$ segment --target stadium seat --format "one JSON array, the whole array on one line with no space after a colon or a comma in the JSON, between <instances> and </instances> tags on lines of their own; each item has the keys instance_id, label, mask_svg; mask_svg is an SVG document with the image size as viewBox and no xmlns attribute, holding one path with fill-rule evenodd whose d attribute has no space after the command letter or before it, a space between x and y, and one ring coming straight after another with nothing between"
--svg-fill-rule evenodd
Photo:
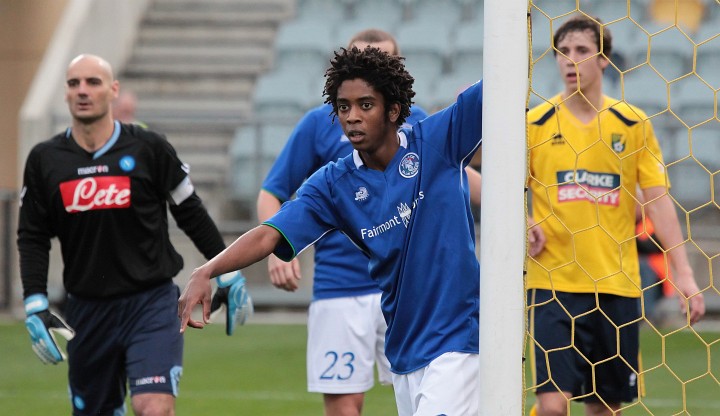
<instances>
[{"instance_id":1,"label":"stadium seat","mask_svg":"<svg viewBox=\"0 0 720 416\"><path fill-rule=\"evenodd\" d=\"M713 118L715 114L715 106L717 99L715 92L711 87L706 85L697 77L691 76L670 84L670 98L671 102L670 107L679 117L679 118L689 126L693 126Z\"/></svg>"},{"instance_id":2,"label":"stadium seat","mask_svg":"<svg viewBox=\"0 0 720 416\"><path fill-rule=\"evenodd\" d=\"M412 10L412 20L418 22L423 22L424 24L442 26L442 27L451 28L457 25L462 19L460 4L454 1L420 0L416 0L412 2L411 12Z\"/></svg>"},{"instance_id":3,"label":"stadium seat","mask_svg":"<svg viewBox=\"0 0 720 416\"><path fill-rule=\"evenodd\" d=\"M647 36L640 27L627 18L620 21L608 24L605 27L610 30L613 41L613 50L611 54L611 58L615 66L624 71L640 63L635 55L640 49L647 50Z\"/></svg>"},{"instance_id":4,"label":"stadium seat","mask_svg":"<svg viewBox=\"0 0 720 416\"><path fill-rule=\"evenodd\" d=\"M478 80L482 77L483 65L483 26L474 22L461 24L457 30L455 36L455 41L450 59L450 72L444 74L439 81L436 87L437 98L436 105L442 105L442 103L454 101L458 88L461 88Z\"/></svg>"},{"instance_id":5,"label":"stadium seat","mask_svg":"<svg viewBox=\"0 0 720 416\"><path fill-rule=\"evenodd\" d=\"M562 21L571 13L576 9L576 0L537 0L533 2L533 12L537 9L541 10L548 16L553 19L563 16L565 16L559 20Z\"/></svg>"},{"instance_id":6,"label":"stadium seat","mask_svg":"<svg viewBox=\"0 0 720 416\"><path fill-rule=\"evenodd\" d=\"M684 0L676 3L676 0L652 0L648 7L649 17L656 22L669 23L674 24L677 20L677 23L683 30L691 32L696 31L703 17L705 6L702 0Z\"/></svg>"},{"instance_id":7,"label":"stadium seat","mask_svg":"<svg viewBox=\"0 0 720 416\"><path fill-rule=\"evenodd\" d=\"M532 27L531 34L533 58L537 59L552 47L552 33L550 20L534 8L532 9L531 15Z\"/></svg>"},{"instance_id":8,"label":"stadium seat","mask_svg":"<svg viewBox=\"0 0 720 416\"><path fill-rule=\"evenodd\" d=\"M628 14L634 18L640 15L644 16L645 13L642 7L636 7L632 3L630 13L628 13L628 4L627 0L604 0L602 1L594 1L589 4L587 10L589 14L600 19L604 23L608 23L616 21L629 21ZM619 20L624 18L626 20Z\"/></svg>"},{"instance_id":9,"label":"stadium seat","mask_svg":"<svg viewBox=\"0 0 720 416\"><path fill-rule=\"evenodd\" d=\"M257 145L256 138L258 129L256 125L245 125L238 128L232 141L229 148L230 158L230 165L228 171L229 175L228 182L232 199L238 200L249 201L256 197L258 190L258 182L256 166L254 165L253 160L257 160Z\"/></svg>"},{"instance_id":10,"label":"stadium seat","mask_svg":"<svg viewBox=\"0 0 720 416\"><path fill-rule=\"evenodd\" d=\"M348 17L347 10L347 2L332 0L298 0L296 8L296 20L301 21L312 21L316 24L322 24L327 25L332 22L336 21L340 21Z\"/></svg>"},{"instance_id":11,"label":"stadium seat","mask_svg":"<svg viewBox=\"0 0 720 416\"><path fill-rule=\"evenodd\" d=\"M258 78L253 96L253 107L255 115L263 119L273 119L293 117L297 118L317 101L318 92L310 89L316 85L311 81L314 79L294 71L282 70L266 74Z\"/></svg>"},{"instance_id":12,"label":"stadium seat","mask_svg":"<svg viewBox=\"0 0 720 416\"><path fill-rule=\"evenodd\" d=\"M696 73L712 86L716 89L720 88L720 65L720 36L710 41L700 44L697 49ZM714 28L716 34L720 32L720 26Z\"/></svg>"},{"instance_id":13,"label":"stadium seat","mask_svg":"<svg viewBox=\"0 0 720 416\"><path fill-rule=\"evenodd\" d=\"M472 21L482 25L484 17L484 0L456 0L460 8L461 14L461 22L468 22Z\"/></svg>"},{"instance_id":14,"label":"stadium seat","mask_svg":"<svg viewBox=\"0 0 720 416\"><path fill-rule=\"evenodd\" d=\"M690 138L692 154L697 160L711 172L718 172L720 169L720 130L717 121L711 124L701 126L690 130ZM689 137L686 132L685 137Z\"/></svg>"},{"instance_id":15,"label":"stadium seat","mask_svg":"<svg viewBox=\"0 0 720 416\"><path fill-rule=\"evenodd\" d=\"M677 200L684 210L690 211L706 203L711 200L710 174L700 165L695 160L687 159L671 165L667 168L669 178L672 186L670 192L673 198Z\"/></svg>"},{"instance_id":16,"label":"stadium seat","mask_svg":"<svg viewBox=\"0 0 720 416\"><path fill-rule=\"evenodd\" d=\"M666 164L670 164L688 156L689 152L687 129L677 129L677 131L663 128L655 128L655 133L663 154L663 162Z\"/></svg>"},{"instance_id":17,"label":"stadium seat","mask_svg":"<svg viewBox=\"0 0 720 416\"><path fill-rule=\"evenodd\" d=\"M387 22L381 22L375 21L369 22L365 20L354 19L352 20L347 20L336 22L335 31L335 49L342 47L346 47L350 39L359 32L368 29L380 29L392 34L396 28L395 24ZM401 53L403 52L401 46Z\"/></svg>"},{"instance_id":18,"label":"stadium seat","mask_svg":"<svg viewBox=\"0 0 720 416\"><path fill-rule=\"evenodd\" d=\"M412 75L417 78L426 77L430 78L434 81L444 70L445 61L449 53L451 46L451 40L447 28L440 26L430 26L421 22L410 22L399 27L397 34L397 39L402 49L402 53L406 58L406 64Z\"/></svg>"},{"instance_id":19,"label":"stadium seat","mask_svg":"<svg viewBox=\"0 0 720 416\"><path fill-rule=\"evenodd\" d=\"M552 53L548 54L535 62L532 68L532 80L531 87L534 94L531 94L531 103L538 104L543 99L549 99L559 93L563 87L556 61ZM536 95L539 97L534 97Z\"/></svg>"},{"instance_id":20,"label":"stadium seat","mask_svg":"<svg viewBox=\"0 0 720 416\"><path fill-rule=\"evenodd\" d=\"M456 101L457 95L475 82L480 80L482 73L480 72L482 67L476 67L474 71L463 71L459 72L455 71L446 74L437 81L434 89L433 108L437 110L443 108Z\"/></svg>"},{"instance_id":21,"label":"stadium seat","mask_svg":"<svg viewBox=\"0 0 720 416\"><path fill-rule=\"evenodd\" d=\"M230 174L229 183L233 199L247 201L254 200L267 173L282 149L294 127L294 121L287 121L276 123L270 122L245 125L238 128L229 149L231 165L229 170Z\"/></svg>"},{"instance_id":22,"label":"stadium seat","mask_svg":"<svg viewBox=\"0 0 720 416\"><path fill-rule=\"evenodd\" d=\"M357 0L352 2L352 11L351 16L347 21L352 21L361 22L370 27L378 27L383 28L388 27L392 27L402 21L403 17L403 8L399 1L395 0Z\"/></svg>"},{"instance_id":23,"label":"stadium seat","mask_svg":"<svg viewBox=\"0 0 720 416\"><path fill-rule=\"evenodd\" d=\"M638 62L648 62L667 80L672 80L677 78L690 72L692 67L692 60L694 45L692 41L686 37L676 28L663 29L663 25L650 24L643 27L650 33L649 52L644 44L635 51L635 60Z\"/></svg>"},{"instance_id":24,"label":"stadium seat","mask_svg":"<svg viewBox=\"0 0 720 416\"><path fill-rule=\"evenodd\" d=\"M668 96L667 83L647 65L632 70L625 74L624 79L621 85L625 100L641 109L649 116L659 113L668 109Z\"/></svg>"},{"instance_id":25,"label":"stadium seat","mask_svg":"<svg viewBox=\"0 0 720 416\"><path fill-rule=\"evenodd\" d=\"M452 52L457 58L459 53L461 55L466 53L477 54L482 54L484 38L484 26L475 22L461 23L456 29L452 48Z\"/></svg>"},{"instance_id":26,"label":"stadium seat","mask_svg":"<svg viewBox=\"0 0 720 416\"><path fill-rule=\"evenodd\" d=\"M436 96L436 91L435 86L438 79L425 76L416 76L410 68L411 73L414 77L413 89L416 94L412 101L416 104L420 106L428 113L432 112Z\"/></svg>"},{"instance_id":27,"label":"stadium seat","mask_svg":"<svg viewBox=\"0 0 720 416\"><path fill-rule=\"evenodd\" d=\"M334 38L333 26L323 19L319 20L304 20L287 22L279 27L275 44L276 56L276 68L287 70L298 65L307 70L316 66L321 70L331 55L336 42Z\"/></svg>"}]
</instances>

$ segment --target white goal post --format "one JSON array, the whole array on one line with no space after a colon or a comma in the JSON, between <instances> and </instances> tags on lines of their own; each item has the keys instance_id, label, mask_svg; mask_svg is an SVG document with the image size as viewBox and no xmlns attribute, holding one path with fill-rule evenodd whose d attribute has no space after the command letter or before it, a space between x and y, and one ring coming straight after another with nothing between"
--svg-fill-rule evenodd
<instances>
[{"instance_id":1,"label":"white goal post","mask_svg":"<svg viewBox=\"0 0 720 416\"><path fill-rule=\"evenodd\" d=\"M525 210L526 150L526 121L525 112L528 89L528 4L526 0L484 0L484 22L483 77L484 81L483 114L481 240L480 254L481 266L480 293L480 414L490 416L523 415L523 348L525 305L523 270L525 258L526 215Z\"/></svg>"}]
</instances>

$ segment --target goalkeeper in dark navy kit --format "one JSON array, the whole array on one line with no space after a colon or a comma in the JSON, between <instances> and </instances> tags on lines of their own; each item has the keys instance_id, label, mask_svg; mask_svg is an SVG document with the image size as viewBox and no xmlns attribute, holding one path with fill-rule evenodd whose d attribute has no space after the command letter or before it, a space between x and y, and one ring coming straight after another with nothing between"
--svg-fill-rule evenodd
<instances>
[{"instance_id":1,"label":"goalkeeper in dark navy kit","mask_svg":"<svg viewBox=\"0 0 720 416\"><path fill-rule=\"evenodd\" d=\"M43 362L55 364L66 358L55 340L53 332L68 337L69 386L74 415L116 415L125 413L125 396L129 385L134 413L138 415L172 415L182 369L183 340L177 313L178 287L171 281L183 267L183 260L171 244L168 229L168 208L177 223L206 258L211 259L225 248L221 235L193 188L187 166L181 162L172 146L163 136L138 126L113 120L110 105L120 89L110 66L102 57L81 54L68 65L65 96L72 118L72 126L65 132L35 146L27 157L21 194L18 244L28 329L34 350ZM253 309L241 274L234 272L219 277L213 308L224 306L227 314L226 330L229 336L237 323L241 323ZM63 280L68 296L65 310L66 322L48 308L47 289L50 243L53 236L59 239L64 263Z\"/></svg>"}]
</instances>

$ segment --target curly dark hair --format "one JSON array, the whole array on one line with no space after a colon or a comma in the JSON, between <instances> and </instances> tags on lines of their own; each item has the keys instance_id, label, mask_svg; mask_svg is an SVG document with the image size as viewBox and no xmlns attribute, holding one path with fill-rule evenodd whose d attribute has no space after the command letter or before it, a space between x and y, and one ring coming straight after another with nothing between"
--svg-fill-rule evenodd
<instances>
[{"instance_id":1,"label":"curly dark hair","mask_svg":"<svg viewBox=\"0 0 720 416\"><path fill-rule=\"evenodd\" d=\"M326 97L325 102L332 105L334 118L337 114L337 95L339 86L346 80L361 79L365 81L384 97L386 116L389 112L389 105L397 102L400 106L400 110L396 125L401 126L410 114L410 107L413 103L412 98L416 95L412 88L414 79L405 69L403 57L391 55L376 48L369 46L362 50L355 47L349 49L343 48L335 52L330 66L325 73L326 81L323 93Z\"/></svg>"}]
</instances>

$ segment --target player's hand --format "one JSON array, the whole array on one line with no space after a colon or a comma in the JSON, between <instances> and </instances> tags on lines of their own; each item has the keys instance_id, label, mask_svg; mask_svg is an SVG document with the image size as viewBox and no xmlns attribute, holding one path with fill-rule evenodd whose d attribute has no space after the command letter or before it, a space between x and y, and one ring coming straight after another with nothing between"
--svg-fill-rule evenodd
<instances>
[{"instance_id":1,"label":"player's hand","mask_svg":"<svg viewBox=\"0 0 720 416\"><path fill-rule=\"evenodd\" d=\"M271 254L268 258L268 269L271 283L277 288L292 292L296 291L299 286L299 281L301 278L300 264L297 258L296 258L289 262L286 262Z\"/></svg>"},{"instance_id":2,"label":"player's hand","mask_svg":"<svg viewBox=\"0 0 720 416\"><path fill-rule=\"evenodd\" d=\"M75 332L60 316L49 310L49 303L46 295L34 294L25 299L24 304L27 317L25 321L26 327L30 335L32 344L32 348L35 353L44 364L56 364L66 359L66 355L57 343L55 337L55 333L60 334L69 341L75 336Z\"/></svg>"},{"instance_id":3,"label":"player's hand","mask_svg":"<svg viewBox=\"0 0 720 416\"><path fill-rule=\"evenodd\" d=\"M679 292L678 298L680 306L681 312L689 317L689 321L691 325L696 323L704 317L706 311L703 293L699 289L691 271L677 271L673 279L674 284Z\"/></svg>"},{"instance_id":4,"label":"player's hand","mask_svg":"<svg viewBox=\"0 0 720 416\"><path fill-rule=\"evenodd\" d=\"M252 300L245 286L246 280L241 273L238 271L224 274L216 278L218 288L212 298L211 305L211 320L220 313L224 308L226 315L226 333L228 336L232 335L236 326L244 324L249 316L253 314L254 310Z\"/></svg>"},{"instance_id":5,"label":"player's hand","mask_svg":"<svg viewBox=\"0 0 720 416\"><path fill-rule=\"evenodd\" d=\"M542 229L539 225L536 224L532 218L528 218L528 254L530 257L534 257L542 251L546 242L546 238Z\"/></svg>"},{"instance_id":6,"label":"player's hand","mask_svg":"<svg viewBox=\"0 0 720 416\"><path fill-rule=\"evenodd\" d=\"M204 327L210 320L211 291L210 276L200 268L196 268L193 272L190 279L178 301L178 315L181 320L180 332L183 333L187 326L200 329ZM191 315L194 307L199 304L202 306L202 321L194 320Z\"/></svg>"}]
</instances>

